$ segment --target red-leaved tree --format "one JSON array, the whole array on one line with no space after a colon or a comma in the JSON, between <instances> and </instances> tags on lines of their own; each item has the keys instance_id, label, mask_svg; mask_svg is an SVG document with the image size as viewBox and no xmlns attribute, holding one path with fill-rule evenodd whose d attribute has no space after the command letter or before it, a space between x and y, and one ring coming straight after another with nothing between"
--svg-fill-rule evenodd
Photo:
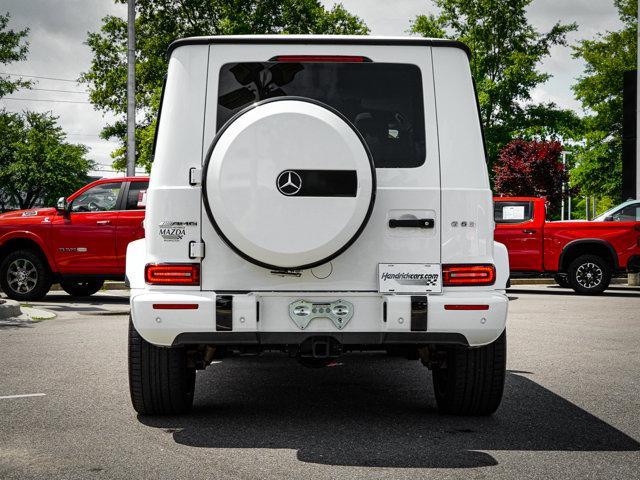
<instances>
[{"instance_id":1,"label":"red-leaved tree","mask_svg":"<svg viewBox=\"0 0 640 480\"><path fill-rule=\"evenodd\" d=\"M501 150L493 169L495 175L494 180L495 192L500 195L513 196L526 196L545 197L553 210L557 210L561 203L562 197L562 185L569 179L561 160L562 144L557 141L537 141L513 140Z\"/></svg>"}]
</instances>

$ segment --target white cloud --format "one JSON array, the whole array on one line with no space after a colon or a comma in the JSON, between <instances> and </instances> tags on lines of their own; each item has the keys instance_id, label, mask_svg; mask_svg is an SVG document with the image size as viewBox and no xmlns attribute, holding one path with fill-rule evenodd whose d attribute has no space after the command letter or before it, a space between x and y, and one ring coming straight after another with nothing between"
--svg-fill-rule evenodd
<instances>
[{"instance_id":1,"label":"white cloud","mask_svg":"<svg viewBox=\"0 0 640 480\"><path fill-rule=\"evenodd\" d=\"M1 70L6 72L76 80L81 73L89 68L91 57L90 49L84 44L87 32L98 30L102 17L108 14L126 15L126 6L114 5L110 0L4 0L0 10L11 13L10 27L17 30L28 27L30 49L27 61L2 66ZM99 163L111 165L110 152L117 146L115 142L100 139L99 134L105 124L114 120L110 115L104 116L87 103L60 103L33 101L0 100L0 105L11 111L33 110L41 112L50 111L60 117L60 124L69 135L68 140L75 143L82 143L90 147L89 158ZM37 100L88 101L86 94L24 90L14 93L9 97ZM37 79L36 88L59 90L85 91L84 85L62 81Z\"/></svg>"}]
</instances>

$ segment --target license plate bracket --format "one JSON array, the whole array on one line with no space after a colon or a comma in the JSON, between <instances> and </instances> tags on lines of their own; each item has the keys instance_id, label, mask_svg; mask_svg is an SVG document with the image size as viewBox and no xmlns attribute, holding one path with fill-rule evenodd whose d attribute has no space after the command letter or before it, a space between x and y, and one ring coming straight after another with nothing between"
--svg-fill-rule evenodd
<instances>
[{"instance_id":1,"label":"license plate bracket","mask_svg":"<svg viewBox=\"0 0 640 480\"><path fill-rule=\"evenodd\" d=\"M354 312L354 308L352 303L341 299L331 302L312 302L301 299L294 302L289 305L289 316L300 329L305 329L311 321L317 318L327 318L334 324L337 329L341 330L346 326L353 316Z\"/></svg>"}]
</instances>

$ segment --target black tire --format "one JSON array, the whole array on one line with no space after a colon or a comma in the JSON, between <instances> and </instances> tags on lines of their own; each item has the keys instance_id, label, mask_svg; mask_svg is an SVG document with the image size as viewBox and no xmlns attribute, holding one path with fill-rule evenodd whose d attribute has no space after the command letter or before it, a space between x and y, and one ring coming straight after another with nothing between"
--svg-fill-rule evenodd
<instances>
[{"instance_id":1,"label":"black tire","mask_svg":"<svg viewBox=\"0 0 640 480\"><path fill-rule=\"evenodd\" d=\"M443 413L456 415L479 416L489 415L495 412L500 404L503 395L506 366L506 329L497 340L486 346L474 348L468 348L457 346L447 347L446 351L445 362L442 367L433 369L433 381L435 397L439 410Z\"/></svg>"},{"instance_id":2,"label":"black tire","mask_svg":"<svg viewBox=\"0 0 640 480\"><path fill-rule=\"evenodd\" d=\"M141 415L164 415L181 414L190 411L193 401L195 382L195 367L188 367L186 351L183 347L158 347L147 342L138 334L130 318L129 327L128 358L130 391L133 408Z\"/></svg>"},{"instance_id":3,"label":"black tire","mask_svg":"<svg viewBox=\"0 0 640 480\"><path fill-rule=\"evenodd\" d=\"M85 297L93 295L101 289L104 284L104 280L96 280L93 279L89 280L82 280L78 281L64 280L60 282L60 286L65 292L74 297Z\"/></svg>"},{"instance_id":4,"label":"black tire","mask_svg":"<svg viewBox=\"0 0 640 480\"><path fill-rule=\"evenodd\" d=\"M587 295L596 295L601 293L608 288L611 280L612 273L612 269L610 264L600 256L587 254L575 259L570 265L568 271L568 280L571 287L576 293Z\"/></svg>"},{"instance_id":5,"label":"black tire","mask_svg":"<svg viewBox=\"0 0 640 480\"><path fill-rule=\"evenodd\" d=\"M0 286L4 292L9 298L20 301L35 301L40 300L46 296L52 284L52 275L48 265L41 255L29 249L23 249L9 253L4 259L0 265Z\"/></svg>"},{"instance_id":6,"label":"black tire","mask_svg":"<svg viewBox=\"0 0 640 480\"><path fill-rule=\"evenodd\" d=\"M571 285L570 285L566 275L560 274L555 274L553 278L556 283L561 287L564 288L571 288Z\"/></svg>"}]
</instances>

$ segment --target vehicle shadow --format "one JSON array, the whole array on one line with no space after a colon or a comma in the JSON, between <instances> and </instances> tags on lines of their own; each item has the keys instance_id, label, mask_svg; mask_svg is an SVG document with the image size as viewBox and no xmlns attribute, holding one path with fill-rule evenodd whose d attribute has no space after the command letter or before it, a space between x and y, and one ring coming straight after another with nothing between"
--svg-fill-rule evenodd
<instances>
[{"instance_id":1,"label":"vehicle shadow","mask_svg":"<svg viewBox=\"0 0 640 480\"><path fill-rule=\"evenodd\" d=\"M440 415L437 411L432 392L430 372L419 363L396 358L347 355L342 366L313 370L302 367L285 358L264 360L243 358L226 360L198 374L194 409L190 415L171 417L137 417L145 425L162 429L172 434L175 442L186 446L214 448L258 448L295 449L300 461L329 465L409 468L468 468L497 465L496 459L484 451L499 450L597 451L639 451L640 444L634 439L521 374L508 372L504 400L497 413L490 417L477 418Z\"/></svg>"},{"instance_id":2,"label":"vehicle shadow","mask_svg":"<svg viewBox=\"0 0 640 480\"><path fill-rule=\"evenodd\" d=\"M34 328L34 322L29 319L15 318L9 318L0 320L0 331L6 330L26 328Z\"/></svg>"}]
</instances>

